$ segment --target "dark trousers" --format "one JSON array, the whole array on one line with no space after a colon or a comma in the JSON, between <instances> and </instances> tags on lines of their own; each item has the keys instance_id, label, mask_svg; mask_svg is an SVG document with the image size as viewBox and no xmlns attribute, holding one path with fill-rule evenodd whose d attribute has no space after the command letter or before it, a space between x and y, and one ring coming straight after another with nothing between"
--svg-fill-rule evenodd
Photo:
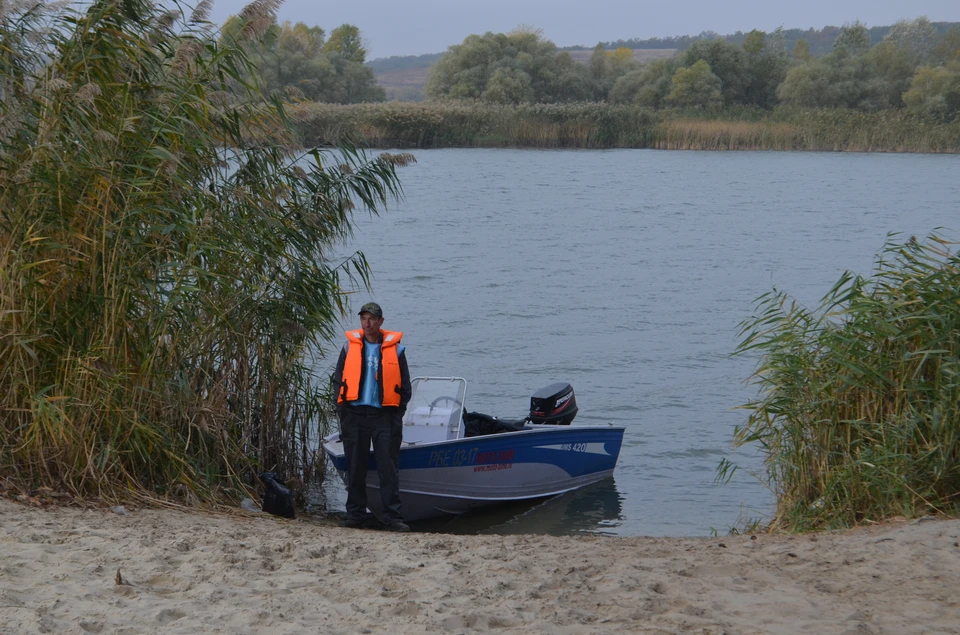
<instances>
[{"instance_id":1,"label":"dark trousers","mask_svg":"<svg viewBox=\"0 0 960 635\"><path fill-rule=\"evenodd\" d=\"M348 474L346 510L348 519L361 521L366 515L367 502L366 481L368 469L370 447L372 442L380 486L383 520L386 524L402 520L400 508L399 483L399 455L402 437L402 420L397 408L347 407L341 409L341 436L348 468Z\"/></svg>"}]
</instances>

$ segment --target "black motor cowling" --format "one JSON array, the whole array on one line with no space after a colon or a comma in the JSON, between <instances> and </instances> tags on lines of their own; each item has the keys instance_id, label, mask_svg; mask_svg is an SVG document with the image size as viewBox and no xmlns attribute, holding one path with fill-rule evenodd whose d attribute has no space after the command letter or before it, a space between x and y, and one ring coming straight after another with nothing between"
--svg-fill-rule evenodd
<instances>
[{"instance_id":1,"label":"black motor cowling","mask_svg":"<svg viewBox=\"0 0 960 635\"><path fill-rule=\"evenodd\" d=\"M532 395L529 419L532 423L539 424L568 425L572 422L578 411L573 388L570 384L561 382L552 384L538 390Z\"/></svg>"}]
</instances>

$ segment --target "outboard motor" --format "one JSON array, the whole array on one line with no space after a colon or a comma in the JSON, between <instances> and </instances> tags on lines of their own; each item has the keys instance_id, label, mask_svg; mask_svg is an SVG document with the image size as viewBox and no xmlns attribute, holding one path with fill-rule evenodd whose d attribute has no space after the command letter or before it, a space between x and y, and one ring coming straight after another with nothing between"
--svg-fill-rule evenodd
<instances>
[{"instance_id":1,"label":"outboard motor","mask_svg":"<svg viewBox=\"0 0 960 635\"><path fill-rule=\"evenodd\" d=\"M530 413L528 418L530 422L537 424L570 425L578 412L574 391L570 383L553 383L538 390L531 397Z\"/></svg>"}]
</instances>

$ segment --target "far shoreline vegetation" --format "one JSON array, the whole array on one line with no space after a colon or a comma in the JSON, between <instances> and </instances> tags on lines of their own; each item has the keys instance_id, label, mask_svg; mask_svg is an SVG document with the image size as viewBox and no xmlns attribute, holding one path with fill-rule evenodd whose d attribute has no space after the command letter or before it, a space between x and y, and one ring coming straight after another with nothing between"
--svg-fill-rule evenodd
<instances>
[{"instance_id":1,"label":"far shoreline vegetation","mask_svg":"<svg viewBox=\"0 0 960 635\"><path fill-rule=\"evenodd\" d=\"M960 23L932 22L923 17L871 29L859 22L819 30L779 29L770 34L758 30L726 36L713 33L670 38L599 43L591 50L560 49L534 28L522 27L508 33L472 34L443 53L369 61L360 28L346 23L330 30L302 23L278 22L274 16L260 41L243 44L253 68L238 80L254 84L266 95L289 104L294 127L307 147L320 147L344 141L371 148L514 147L547 148L623 148L950 153L960 152ZM236 38L243 21L233 16L215 36L222 44ZM400 73L402 91L385 79L384 73Z\"/></svg>"},{"instance_id":2,"label":"far shoreline vegetation","mask_svg":"<svg viewBox=\"0 0 960 635\"><path fill-rule=\"evenodd\" d=\"M690 110L654 110L637 106L596 103L504 105L462 101L436 102L392 102L348 105L309 103L294 106L298 130L308 146L321 146L350 139L368 148L428 149L433 148L495 148L594 149L639 148L675 150L739 150L860 152L960 153L960 122L932 122L899 109L868 113L844 109L779 109L771 111L743 108L717 112Z\"/></svg>"},{"instance_id":3,"label":"far shoreline vegetation","mask_svg":"<svg viewBox=\"0 0 960 635\"><path fill-rule=\"evenodd\" d=\"M429 148L434 147L651 148L722 150L787 150L957 153L960 143L960 23L931 22L923 17L869 29L859 22L819 30L781 29L769 34L758 30L726 36L715 34L599 43L594 49L558 48L534 29L472 35L443 53L368 61L390 102L336 107L305 103L300 127L308 143L321 143L349 123L359 131L361 142L373 147Z\"/></svg>"}]
</instances>

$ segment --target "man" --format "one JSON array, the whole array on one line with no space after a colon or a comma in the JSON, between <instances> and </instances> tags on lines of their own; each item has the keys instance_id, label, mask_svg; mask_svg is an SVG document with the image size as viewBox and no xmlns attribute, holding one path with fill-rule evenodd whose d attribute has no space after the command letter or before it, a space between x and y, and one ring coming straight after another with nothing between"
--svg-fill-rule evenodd
<instances>
[{"instance_id":1,"label":"man","mask_svg":"<svg viewBox=\"0 0 960 635\"><path fill-rule=\"evenodd\" d=\"M334 376L334 386L338 389L337 407L341 428L341 435L348 467L347 500L346 504L347 518L340 526L355 528L365 527L367 502L366 481L371 441L373 446L380 486L384 528L390 531L406 532L410 529L402 520L399 492L399 455L402 437L402 419L411 396L411 384L404 346L400 344L402 333L382 330L383 314L380 306L372 302L363 305L359 312L361 329L346 332L347 341L340 354Z\"/></svg>"}]
</instances>

